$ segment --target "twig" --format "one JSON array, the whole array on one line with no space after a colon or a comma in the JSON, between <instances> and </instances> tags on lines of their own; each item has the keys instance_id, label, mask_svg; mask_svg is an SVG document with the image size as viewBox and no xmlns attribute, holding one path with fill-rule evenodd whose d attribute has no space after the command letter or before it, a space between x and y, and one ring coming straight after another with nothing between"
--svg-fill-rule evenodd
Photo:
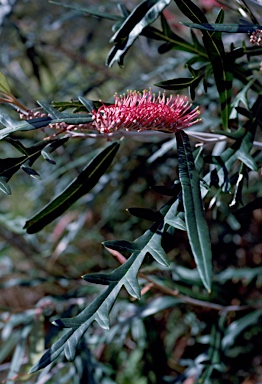
<instances>
[{"instance_id":1,"label":"twig","mask_svg":"<svg viewBox=\"0 0 262 384\"><path fill-rule=\"evenodd\" d=\"M168 295L180 298L183 302L193 305L215 310L220 312L222 313L226 313L234 311L241 311L256 307L257 309L258 307L257 306L253 306L245 305L241 306L235 305L224 306L219 304L214 303L196 299L187 296L182 294L180 294L178 290L173 290L167 287L165 287L157 283L152 279L147 276L143 273L139 272L139 276L147 281L152 284L153 287Z\"/></svg>"},{"instance_id":2,"label":"twig","mask_svg":"<svg viewBox=\"0 0 262 384\"><path fill-rule=\"evenodd\" d=\"M151 140L152 136L157 137L164 138L173 138L174 134L150 130L151 131L144 131L140 132L134 131L118 131L104 134L91 132L87 133L70 130L66 130L66 137L77 138L98 138L111 140L126 137L131 137L138 141L147 141ZM191 131L187 131L188 136L192 137L192 138L200 143L215 143L223 141L227 141L231 142L235 140L222 134L209 133L203 132ZM262 142L257 141L253 141L253 148L258 149L262 149ZM75 125L74 128L78 128Z\"/></svg>"}]
</instances>

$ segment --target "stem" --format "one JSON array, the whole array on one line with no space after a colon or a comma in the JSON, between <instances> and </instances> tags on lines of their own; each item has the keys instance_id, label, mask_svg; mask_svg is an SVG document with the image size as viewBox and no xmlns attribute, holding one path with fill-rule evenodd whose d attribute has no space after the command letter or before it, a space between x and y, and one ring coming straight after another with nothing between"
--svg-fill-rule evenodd
<instances>
[{"instance_id":1,"label":"stem","mask_svg":"<svg viewBox=\"0 0 262 384\"><path fill-rule=\"evenodd\" d=\"M219 304L214 303L196 299L187 296L179 293L178 290L173 290L167 287L165 287L157 283L152 279L147 276L143 273L139 272L139 277L140 277L147 281L156 289L168 295L179 298L184 302L192 305L210 309L215 310L221 313L226 313L234 311L242 311L247 310L253 308L262 308L262 306L255 306L245 305L241 306L235 305L224 306Z\"/></svg>"}]
</instances>

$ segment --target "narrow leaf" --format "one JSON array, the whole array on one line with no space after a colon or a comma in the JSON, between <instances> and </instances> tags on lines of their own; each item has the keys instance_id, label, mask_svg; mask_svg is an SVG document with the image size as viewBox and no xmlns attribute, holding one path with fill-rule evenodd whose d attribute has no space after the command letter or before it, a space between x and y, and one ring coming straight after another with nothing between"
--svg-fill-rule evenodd
<instances>
[{"instance_id":1,"label":"narrow leaf","mask_svg":"<svg viewBox=\"0 0 262 384\"><path fill-rule=\"evenodd\" d=\"M42 141L33 145L30 147L26 147L22 144L15 140L8 139L8 142L20 151L24 153L24 156L11 158L0 159L0 176L3 177L6 182L23 166L27 166L31 167L36 160L37 160L41 153L42 149L53 144L56 146L62 145L65 141L55 140L51 144L47 141ZM30 176L34 173L36 177L37 175L34 170L33 172L29 172Z\"/></svg>"},{"instance_id":2,"label":"narrow leaf","mask_svg":"<svg viewBox=\"0 0 262 384\"><path fill-rule=\"evenodd\" d=\"M177 78L164 81L154 84L156 86L160 87L164 89L171 90L179 90L187 88L193 84L198 85L202 78L203 78L204 74L201 75L196 77L188 78Z\"/></svg>"},{"instance_id":3,"label":"narrow leaf","mask_svg":"<svg viewBox=\"0 0 262 384\"><path fill-rule=\"evenodd\" d=\"M28 233L35 233L39 231L44 227L62 214L75 202L94 187L100 178L105 172L113 160L119 148L119 143L113 143L107 147L93 159L91 161L87 166L71 184L57 197L32 218L26 222L25 227Z\"/></svg>"},{"instance_id":4,"label":"narrow leaf","mask_svg":"<svg viewBox=\"0 0 262 384\"><path fill-rule=\"evenodd\" d=\"M96 17L109 19L110 20L121 20L122 18L116 15L109 14L107 13L101 12L96 9L98 7L90 8L83 7L76 5L74 5L66 4L51 0L49 0L49 3L59 5L64 7L67 8L73 9L77 11L85 14L89 14Z\"/></svg>"},{"instance_id":5,"label":"narrow leaf","mask_svg":"<svg viewBox=\"0 0 262 384\"><path fill-rule=\"evenodd\" d=\"M121 252L136 252L141 250L141 249L140 245L134 242L130 242L123 240L117 240L113 241L106 241L102 244L107 248Z\"/></svg>"},{"instance_id":6,"label":"narrow leaf","mask_svg":"<svg viewBox=\"0 0 262 384\"><path fill-rule=\"evenodd\" d=\"M227 329L226 330L224 338L222 340L222 346L223 350L226 350L234 344L237 337L240 334L248 327L253 325L256 324L262 315L262 309L260 309L250 313L231 323Z\"/></svg>"},{"instance_id":7,"label":"narrow leaf","mask_svg":"<svg viewBox=\"0 0 262 384\"><path fill-rule=\"evenodd\" d=\"M233 70L235 58L225 55L223 43L221 37L221 33L212 31L203 30L203 42L210 61L212 65L217 88L219 95L221 107L221 112L223 124L223 129L227 130L231 107L232 82L233 78L232 72ZM175 0L175 1L182 12L193 22L199 24L206 24L208 21L202 10L195 5L191 0ZM216 21L219 25L223 22L224 12L222 8Z\"/></svg>"},{"instance_id":8,"label":"narrow leaf","mask_svg":"<svg viewBox=\"0 0 262 384\"><path fill-rule=\"evenodd\" d=\"M40 180L41 180L41 177L38 172L31 168L24 165L21 166L21 167L23 171L33 178Z\"/></svg>"},{"instance_id":9,"label":"narrow leaf","mask_svg":"<svg viewBox=\"0 0 262 384\"><path fill-rule=\"evenodd\" d=\"M0 190L3 190L1 191L8 195L11 195L11 189L8 183L7 182L7 178L3 176L0 176Z\"/></svg>"},{"instance_id":10,"label":"narrow leaf","mask_svg":"<svg viewBox=\"0 0 262 384\"><path fill-rule=\"evenodd\" d=\"M87 99L83 97L79 96L78 98L83 105L85 106L88 111L88 112L92 113L92 112L95 108L96 110L95 105L92 100Z\"/></svg>"},{"instance_id":11,"label":"narrow leaf","mask_svg":"<svg viewBox=\"0 0 262 384\"><path fill-rule=\"evenodd\" d=\"M183 22L182 24L191 28L193 28L203 30L216 32L237 33L250 33L257 30L258 29L262 29L262 26L253 24L220 24L204 23L200 24L196 23L187 23Z\"/></svg>"},{"instance_id":12,"label":"narrow leaf","mask_svg":"<svg viewBox=\"0 0 262 384\"><path fill-rule=\"evenodd\" d=\"M82 114L73 113L65 112L67 111L60 112L47 103L46 103L42 101L38 101L38 103L46 112L50 117L51 115L51 120L48 124L52 123L52 124L65 122L69 124L77 124L91 122L92 118L91 114L87 114L81 113Z\"/></svg>"},{"instance_id":13,"label":"narrow leaf","mask_svg":"<svg viewBox=\"0 0 262 384\"><path fill-rule=\"evenodd\" d=\"M111 67L116 60L119 64L123 63L123 58L127 51L145 27L152 23L159 15L162 11L172 0L145 0L138 5L131 13L126 19L120 28L111 39L111 42L117 43L116 44L109 53L106 64Z\"/></svg>"},{"instance_id":14,"label":"narrow leaf","mask_svg":"<svg viewBox=\"0 0 262 384\"><path fill-rule=\"evenodd\" d=\"M55 160L54 159L47 151L43 149L41 152L41 154L45 160L46 160L50 163L54 165L56 164Z\"/></svg>"},{"instance_id":15,"label":"narrow leaf","mask_svg":"<svg viewBox=\"0 0 262 384\"><path fill-rule=\"evenodd\" d=\"M36 372L41 369L44 368L52 362L62 353L64 349L64 345L73 333L75 331L71 329L65 334L51 346L51 348L47 350L37 363L35 363L32 367L29 372L30 374Z\"/></svg>"},{"instance_id":16,"label":"narrow leaf","mask_svg":"<svg viewBox=\"0 0 262 384\"><path fill-rule=\"evenodd\" d=\"M82 276L83 279L88 282L91 283L105 285L109 285L117 282L114 277L110 274L94 273L92 274L87 274Z\"/></svg>"},{"instance_id":17,"label":"narrow leaf","mask_svg":"<svg viewBox=\"0 0 262 384\"><path fill-rule=\"evenodd\" d=\"M144 208L129 208L128 211L130 214L136 217L154 222L158 222L162 220L163 218L163 217L159 212L155 212L150 209Z\"/></svg>"},{"instance_id":18,"label":"narrow leaf","mask_svg":"<svg viewBox=\"0 0 262 384\"><path fill-rule=\"evenodd\" d=\"M178 147L179 177L181 183L186 225L187 230L192 252L194 256L200 276L205 287L206 287L209 292L211 289L212 261L212 257L211 246L208 227L204 216L200 191L200 181L198 173L195 168L188 137L183 131L181 131L176 133L177 143Z\"/></svg>"},{"instance_id":19,"label":"narrow leaf","mask_svg":"<svg viewBox=\"0 0 262 384\"><path fill-rule=\"evenodd\" d=\"M35 127L26 121L22 121L20 120L18 121L12 118L8 115L5 113L1 112L0 115L0 123L6 128L1 129L0 132L0 140L1 140L12 133L19 131L26 131L33 130L36 128Z\"/></svg>"}]
</instances>

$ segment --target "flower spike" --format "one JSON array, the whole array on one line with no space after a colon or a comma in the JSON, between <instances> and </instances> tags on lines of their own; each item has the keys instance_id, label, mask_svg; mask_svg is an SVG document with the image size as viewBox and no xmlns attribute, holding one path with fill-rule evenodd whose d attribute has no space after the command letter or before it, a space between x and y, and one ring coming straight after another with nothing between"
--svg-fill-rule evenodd
<instances>
[{"instance_id":1,"label":"flower spike","mask_svg":"<svg viewBox=\"0 0 262 384\"><path fill-rule=\"evenodd\" d=\"M192 104L189 103L186 96L174 96L166 97L166 93L153 94L151 89L145 90L141 93L136 91L127 91L127 94L119 95L115 94L115 104L111 105L102 105L99 109L92 112L92 116L93 120L92 125L96 130L103 134L121 131L135 131L139 132L147 130L151 130L160 131L168 133L174 133L181 129L186 128L200 121L200 119L196 119L200 113L197 107L191 111Z\"/></svg>"}]
</instances>

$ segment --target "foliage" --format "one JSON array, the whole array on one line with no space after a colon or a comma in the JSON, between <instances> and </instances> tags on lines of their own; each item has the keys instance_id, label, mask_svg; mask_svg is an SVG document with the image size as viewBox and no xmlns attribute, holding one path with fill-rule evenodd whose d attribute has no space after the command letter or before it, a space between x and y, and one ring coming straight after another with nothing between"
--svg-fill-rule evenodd
<instances>
[{"instance_id":1,"label":"foliage","mask_svg":"<svg viewBox=\"0 0 262 384\"><path fill-rule=\"evenodd\" d=\"M4 104L0 112L2 152L7 154L0 159L0 188L3 193L3 211L0 216L1 316L2 342L0 360L3 382L50 383L219 383L259 382L262 307L259 292L261 285L261 177L261 126L262 94L259 56L262 46L251 46L246 35L262 27L247 1L209 10L199 1L144 0L130 10L123 4L119 5L120 15L112 13L113 4L86 6L53 1L45 5L48 13L58 12L47 26L63 31L76 28L87 18L92 28L87 39L76 29L78 39L83 42L73 56L70 72L66 66L74 50L73 40L60 69L52 67L52 53L58 42L38 33L31 47L24 23L20 6L12 5L1 30L17 32L27 58L23 63L35 94L42 88L46 101L39 101L37 110L24 107L35 98L25 93L26 85L16 87L10 64L0 75L0 102ZM142 79L150 79L156 87L174 91L189 90L190 97L200 108L203 123L171 134L153 131L109 134L100 134L92 129L92 112L105 103L106 82L112 96L119 85L119 74L120 70L133 88L143 88ZM110 68L117 62L122 69L103 69L100 63L105 31L97 22L114 21L112 46L105 63ZM84 51L94 72L88 74L89 85L75 78L84 73L73 62ZM78 88L71 101L63 101L72 83ZM40 52L45 37L49 45L49 52ZM134 49L141 38L148 49ZM174 69L183 73L174 79ZM121 212L128 207L129 219ZM246 20L237 21L239 11ZM55 71L61 83L55 83ZM168 53L172 60L168 70ZM105 252L98 246L102 240ZM143 63L143 56L152 64ZM23 100L23 105L13 93ZM22 75L17 84L22 84Z\"/></svg>"}]
</instances>

